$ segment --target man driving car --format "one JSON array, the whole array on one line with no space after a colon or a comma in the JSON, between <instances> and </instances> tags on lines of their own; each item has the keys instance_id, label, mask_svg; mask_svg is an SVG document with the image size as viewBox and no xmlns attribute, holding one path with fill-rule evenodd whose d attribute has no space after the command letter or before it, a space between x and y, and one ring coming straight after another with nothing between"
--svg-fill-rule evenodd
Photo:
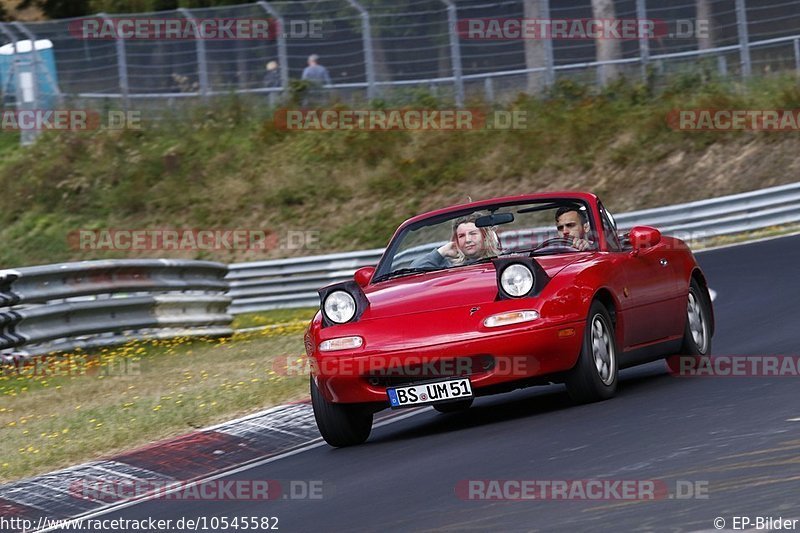
<instances>
[{"instance_id":1,"label":"man driving car","mask_svg":"<svg viewBox=\"0 0 800 533\"><path fill-rule=\"evenodd\" d=\"M581 251L589 250L595 246L588 238L588 234L590 230L588 219L586 212L575 206L563 206L556 211L555 219L556 223L556 228L561 237L571 242L573 247Z\"/></svg>"}]
</instances>

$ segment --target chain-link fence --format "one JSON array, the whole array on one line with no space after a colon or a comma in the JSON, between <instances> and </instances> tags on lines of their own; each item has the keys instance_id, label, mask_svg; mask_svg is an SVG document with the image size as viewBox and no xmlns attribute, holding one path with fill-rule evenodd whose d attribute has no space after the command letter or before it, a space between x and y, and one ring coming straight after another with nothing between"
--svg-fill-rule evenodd
<instances>
[{"instance_id":1,"label":"chain-link fence","mask_svg":"<svg viewBox=\"0 0 800 533\"><path fill-rule=\"evenodd\" d=\"M563 78L602 84L610 75L637 78L656 73L664 77L699 63L726 76L743 77L800 68L800 0L283 0L254 2L246 5L128 15L119 14L42 22L0 24L0 33L6 44L0 50L0 78L5 105L42 109L67 100L106 106L164 109L165 103L234 93L261 95L272 102L296 86L311 54L318 54L330 77L323 91L348 102L378 97L399 99L422 88L461 104L472 96L495 101L522 91L534 92ZM555 35L555 25L581 21L613 19L653 21L656 30L646 36L599 39L578 33ZM240 20L261 21L269 25L269 32L253 37L234 33L209 38L201 32L203 23ZM550 36L515 35L508 29L530 20L550 20ZM180 35L154 31L160 23L178 20ZM500 22L501 34L489 32L491 21ZM470 34L471 23L487 31ZM128 34L123 33L123 23L138 30Z\"/></svg>"}]
</instances>

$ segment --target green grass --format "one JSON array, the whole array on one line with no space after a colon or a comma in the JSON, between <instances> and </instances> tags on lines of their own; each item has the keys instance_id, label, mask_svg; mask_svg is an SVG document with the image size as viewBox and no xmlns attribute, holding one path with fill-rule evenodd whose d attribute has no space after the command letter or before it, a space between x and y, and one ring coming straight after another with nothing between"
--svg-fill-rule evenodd
<instances>
[{"instance_id":1,"label":"green grass","mask_svg":"<svg viewBox=\"0 0 800 533\"><path fill-rule=\"evenodd\" d=\"M319 308L298 308L296 309L280 309L257 313L252 313L236 315L232 326L235 330L262 326L273 326L283 324L297 324L302 323L307 324L314 316Z\"/></svg>"},{"instance_id":2,"label":"green grass","mask_svg":"<svg viewBox=\"0 0 800 533\"><path fill-rule=\"evenodd\" d=\"M0 483L45 472L105 456L230 419L275 405L308 397L308 377L297 372L286 372L286 368L302 368L304 353L302 333L308 323L297 323L290 326L235 336L231 339L203 340L179 339L132 344L87 355L80 352L46 359L40 365L13 370L6 368L0 379L0 436ZM264 313L261 320L282 321L281 313Z\"/></svg>"}]
</instances>

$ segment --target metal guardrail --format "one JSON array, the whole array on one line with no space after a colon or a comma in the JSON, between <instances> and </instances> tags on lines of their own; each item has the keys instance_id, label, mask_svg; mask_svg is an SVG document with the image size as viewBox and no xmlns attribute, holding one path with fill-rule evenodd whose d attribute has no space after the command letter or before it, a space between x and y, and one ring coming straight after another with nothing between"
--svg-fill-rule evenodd
<instances>
[{"instance_id":1,"label":"metal guardrail","mask_svg":"<svg viewBox=\"0 0 800 533\"><path fill-rule=\"evenodd\" d=\"M664 207L637 211L616 215L616 221L620 228L628 229L638 224L646 224L655 226L668 234L690 233L698 239L730 234L800 221L800 182L786 185L762 189L755 191Z\"/></svg>"},{"instance_id":2,"label":"metal guardrail","mask_svg":"<svg viewBox=\"0 0 800 533\"><path fill-rule=\"evenodd\" d=\"M109 260L47 265L0 271L0 353L26 356L51 352L120 344L130 340L186 336L224 336L232 334L231 324L233 317L227 312L232 299L225 294L229 287L224 278L228 270L225 264L201 261L161 260Z\"/></svg>"},{"instance_id":3,"label":"metal guardrail","mask_svg":"<svg viewBox=\"0 0 800 533\"><path fill-rule=\"evenodd\" d=\"M226 336L232 334L233 315L282 308L313 307L319 305L317 289L328 284L349 279L358 268L376 264L383 252L383 248L345 253L227 265L204 261L162 260L124 260L92 261L39 266L0 271L0 356L7 358L122 344L133 339L152 339L182 336ZM619 228L624 231L636 225L654 225L664 233L681 237L693 243L712 237L778 225L800 222L800 182L756 191L689 203L620 214L616 218ZM408 250L409 259L419 250Z\"/></svg>"},{"instance_id":4,"label":"metal guardrail","mask_svg":"<svg viewBox=\"0 0 800 533\"><path fill-rule=\"evenodd\" d=\"M626 230L636 225L653 225L665 233L696 243L709 238L759 229L771 226L800 222L800 182L750 192L676 205L630 212L616 215L616 221L620 230ZM363 251L290 259L243 263L230 265L227 280L230 284L231 314L251 313L281 308L314 307L320 305L316 290L325 285L349 279L358 268L377 264L383 252L383 248Z\"/></svg>"},{"instance_id":5,"label":"metal guardrail","mask_svg":"<svg viewBox=\"0 0 800 533\"><path fill-rule=\"evenodd\" d=\"M364 251L351 252L338 254L234 264L229 266L229 273L226 279L230 284L230 290L228 294L233 300L230 311L232 315L281 308L312 307L319 305L317 289L325 285L350 278L358 268L376 264L383 252L383 248Z\"/></svg>"}]
</instances>

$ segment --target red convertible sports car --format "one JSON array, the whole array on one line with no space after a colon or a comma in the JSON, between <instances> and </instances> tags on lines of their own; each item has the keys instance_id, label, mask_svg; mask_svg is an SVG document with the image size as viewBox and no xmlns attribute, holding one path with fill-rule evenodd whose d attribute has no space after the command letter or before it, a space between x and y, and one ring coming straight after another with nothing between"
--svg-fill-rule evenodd
<instances>
[{"instance_id":1,"label":"red convertible sports car","mask_svg":"<svg viewBox=\"0 0 800 533\"><path fill-rule=\"evenodd\" d=\"M316 421L322 436L332 447L362 444L370 434L375 411L430 405L442 413L468 409L475 397L538 384L564 383L571 398L580 403L610 398L617 389L619 369L675 354L708 355L714 328L713 310L705 278L688 246L680 240L662 235L656 228L639 226L620 236L613 218L594 194L573 192L510 196L450 207L410 218L398 228L377 266L358 269L353 279L320 289L321 308L306 331L305 347L312 364L311 393Z\"/></svg>"}]
</instances>

